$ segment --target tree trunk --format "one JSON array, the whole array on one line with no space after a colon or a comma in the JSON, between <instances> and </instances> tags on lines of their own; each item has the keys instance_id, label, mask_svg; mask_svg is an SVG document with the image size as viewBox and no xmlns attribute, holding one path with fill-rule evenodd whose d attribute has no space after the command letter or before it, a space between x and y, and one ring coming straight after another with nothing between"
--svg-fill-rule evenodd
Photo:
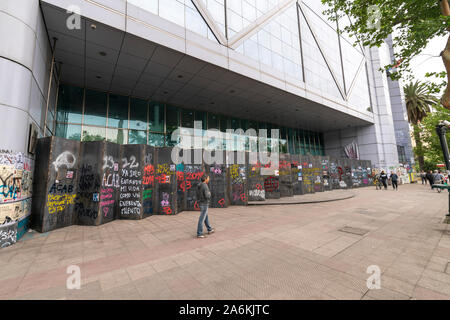
<instances>
[{"instance_id":1,"label":"tree trunk","mask_svg":"<svg viewBox=\"0 0 450 320\"><path fill-rule=\"evenodd\" d=\"M447 84L444 94L441 100L442 105L447 109L450 109L450 37L449 37L445 50L443 51L441 55L446 69L448 79Z\"/></svg>"},{"instance_id":2,"label":"tree trunk","mask_svg":"<svg viewBox=\"0 0 450 320\"><path fill-rule=\"evenodd\" d=\"M448 79L446 88L443 96L441 99L441 103L446 109L450 109L450 36L444 50L441 54L446 70ZM441 11L442 15L446 16L450 16L450 7L448 1L449 0L439 0L441 8Z\"/></svg>"},{"instance_id":3,"label":"tree trunk","mask_svg":"<svg viewBox=\"0 0 450 320\"><path fill-rule=\"evenodd\" d=\"M420 125L414 125L414 137L416 144L415 152L419 163L419 168L421 172L424 171L425 161L424 162L423 146L422 144L420 132L421 130L419 126Z\"/></svg>"}]
</instances>

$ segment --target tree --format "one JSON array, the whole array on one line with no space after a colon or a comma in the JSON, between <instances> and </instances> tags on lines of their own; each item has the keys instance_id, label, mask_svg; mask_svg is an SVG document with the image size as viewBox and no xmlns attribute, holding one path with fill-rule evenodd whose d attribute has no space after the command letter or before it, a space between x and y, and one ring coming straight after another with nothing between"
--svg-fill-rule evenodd
<instances>
[{"instance_id":1,"label":"tree","mask_svg":"<svg viewBox=\"0 0 450 320\"><path fill-rule=\"evenodd\" d=\"M345 0L322 0L322 2L329 5L330 9L324 11L331 21L335 21L347 16L351 19L352 23L341 31L357 37L364 46L374 47L379 46L395 31L397 35L393 37L393 43L396 60L401 62L396 73L389 75L393 80L398 79L403 75L410 73L410 61L424 49L432 38L446 35L450 25L450 8L448 0L355 0L351 1ZM441 101L445 108L450 109L450 88L448 84L450 75L450 36L444 50L440 53L447 71L447 87ZM393 67L397 62L393 62L388 68Z\"/></svg>"},{"instance_id":2,"label":"tree","mask_svg":"<svg viewBox=\"0 0 450 320\"><path fill-rule=\"evenodd\" d=\"M439 138L436 132L436 127L441 120L445 120L450 121L450 111L446 109L439 105L435 105L432 112L422 121L421 126L422 132L421 130L422 143L427 147L423 149L424 161L425 159L424 169L427 171L436 169L436 164L445 163L441 146ZM450 136L450 133L447 133L447 140Z\"/></svg>"},{"instance_id":3,"label":"tree","mask_svg":"<svg viewBox=\"0 0 450 320\"><path fill-rule=\"evenodd\" d=\"M418 159L420 171L424 170L424 152L421 137L421 131L420 124L425 117L431 112L431 107L437 103L436 97L428 93L426 84L417 81L414 83L412 82L405 86L404 90L406 106L409 121L414 129L414 136L416 144L415 153Z\"/></svg>"}]
</instances>

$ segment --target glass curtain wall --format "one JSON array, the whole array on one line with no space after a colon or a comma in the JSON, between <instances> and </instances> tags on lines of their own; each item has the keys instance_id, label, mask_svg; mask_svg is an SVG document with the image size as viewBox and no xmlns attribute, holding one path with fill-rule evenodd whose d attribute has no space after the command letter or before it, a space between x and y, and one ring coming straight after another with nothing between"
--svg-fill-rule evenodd
<instances>
[{"instance_id":1,"label":"glass curtain wall","mask_svg":"<svg viewBox=\"0 0 450 320\"><path fill-rule=\"evenodd\" d=\"M146 144L159 147L174 146L182 140L190 145L192 135L203 137L208 129L215 129L226 133L228 128L234 130L228 140L216 141L211 137L209 147L221 150L232 150L236 151L249 150L249 139L241 136L236 130L240 129L244 131L251 129L268 129L267 145L271 147L270 129L280 129L279 145L281 153L324 155L323 134L294 128L281 127L274 124L228 117L210 112L196 111L162 103L86 89L61 84L59 90L56 117L56 136L79 141L108 141L120 144ZM203 126L197 130L194 130L194 121L201 121ZM179 129L179 135L172 141L172 135ZM208 143L203 140L205 149Z\"/></svg>"}]
</instances>

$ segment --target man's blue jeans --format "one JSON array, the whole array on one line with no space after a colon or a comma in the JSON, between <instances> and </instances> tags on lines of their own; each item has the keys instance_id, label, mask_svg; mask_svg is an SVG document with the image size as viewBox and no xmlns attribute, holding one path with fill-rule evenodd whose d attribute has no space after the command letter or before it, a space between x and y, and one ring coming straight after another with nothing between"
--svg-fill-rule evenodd
<instances>
[{"instance_id":1,"label":"man's blue jeans","mask_svg":"<svg viewBox=\"0 0 450 320\"><path fill-rule=\"evenodd\" d=\"M212 229L209 223L208 214L208 205L200 205L200 209L201 211L198 223L197 236L203 235L203 223L205 224L208 231L211 231Z\"/></svg>"}]
</instances>

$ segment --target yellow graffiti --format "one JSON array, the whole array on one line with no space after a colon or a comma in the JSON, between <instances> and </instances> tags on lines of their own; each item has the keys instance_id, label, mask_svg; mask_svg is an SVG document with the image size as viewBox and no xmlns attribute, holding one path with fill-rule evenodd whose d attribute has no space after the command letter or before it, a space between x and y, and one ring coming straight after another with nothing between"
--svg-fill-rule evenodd
<instances>
[{"instance_id":1,"label":"yellow graffiti","mask_svg":"<svg viewBox=\"0 0 450 320\"><path fill-rule=\"evenodd\" d=\"M157 174L174 175L176 174L176 170L171 170L169 164L158 164L156 168L156 172Z\"/></svg>"},{"instance_id":2,"label":"yellow graffiti","mask_svg":"<svg viewBox=\"0 0 450 320\"><path fill-rule=\"evenodd\" d=\"M231 165L230 168L230 177L233 179L239 177L239 165Z\"/></svg>"},{"instance_id":3,"label":"yellow graffiti","mask_svg":"<svg viewBox=\"0 0 450 320\"><path fill-rule=\"evenodd\" d=\"M49 194L47 198L47 202L46 207L47 205L49 214L53 214L59 212L61 212L65 210L67 206L74 204L74 202L76 195L67 195L69 194L61 195L55 195Z\"/></svg>"}]
</instances>

